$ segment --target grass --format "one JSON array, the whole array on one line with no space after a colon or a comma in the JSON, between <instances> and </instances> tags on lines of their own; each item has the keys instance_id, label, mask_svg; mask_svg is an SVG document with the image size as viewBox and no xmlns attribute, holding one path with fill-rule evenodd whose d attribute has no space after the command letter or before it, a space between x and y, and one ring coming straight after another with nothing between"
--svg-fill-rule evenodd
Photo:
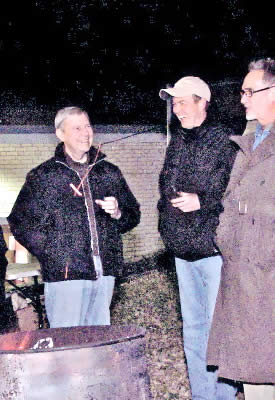
<instances>
[{"instance_id":1,"label":"grass","mask_svg":"<svg viewBox=\"0 0 275 400\"><path fill-rule=\"evenodd\" d=\"M161 254L151 258L142 260L138 263L128 266L128 274L130 270L133 274L117 285L113 300L111 313L112 317L112 324L135 324L146 328L146 354L151 385L152 396L154 400L168 400L172 399L191 400L188 378L182 343L182 327L176 278L174 270L164 271L164 264L170 265L171 261Z\"/></svg>"},{"instance_id":2,"label":"grass","mask_svg":"<svg viewBox=\"0 0 275 400\"><path fill-rule=\"evenodd\" d=\"M161 252L151 257L145 258L136 263L126 265L126 273L127 277L116 285L111 311L111 324L135 324L146 328L146 355L150 379L152 396L153 400L192 400L185 357L183 349L182 326L178 288L173 259L165 253ZM243 400L243 394L239 392L235 400Z\"/></svg>"}]
</instances>

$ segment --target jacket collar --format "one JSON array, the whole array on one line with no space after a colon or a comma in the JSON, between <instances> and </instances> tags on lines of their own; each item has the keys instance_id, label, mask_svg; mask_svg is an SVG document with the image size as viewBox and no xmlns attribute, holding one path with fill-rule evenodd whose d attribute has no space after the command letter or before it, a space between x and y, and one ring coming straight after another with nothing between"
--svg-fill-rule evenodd
<instances>
[{"instance_id":1,"label":"jacket collar","mask_svg":"<svg viewBox=\"0 0 275 400\"><path fill-rule=\"evenodd\" d=\"M64 143L62 142L58 144L55 151L55 159L64 163L67 164L66 158L64 152ZM96 148L92 146L89 151L89 157L90 161L89 164L91 164L96 160L97 162L100 160L104 159L106 156L104 153L100 152L99 153L97 157L97 160L96 157L97 153L97 149Z\"/></svg>"},{"instance_id":2,"label":"jacket collar","mask_svg":"<svg viewBox=\"0 0 275 400\"><path fill-rule=\"evenodd\" d=\"M252 147L255 139L255 135L254 132L250 132L250 133L243 136L232 136L231 135L230 140L236 143L244 153L251 153L252 151Z\"/></svg>"},{"instance_id":3,"label":"jacket collar","mask_svg":"<svg viewBox=\"0 0 275 400\"><path fill-rule=\"evenodd\" d=\"M236 143L237 143L240 148L241 148L243 152L248 153L252 152L252 148L255 138L255 132L249 132L251 133L241 136L231 136L230 139ZM275 131L275 123L273 123L270 128L270 135L265 139L263 143L269 142L268 138L270 137L271 142L273 142L275 140L271 138L274 137Z\"/></svg>"},{"instance_id":4,"label":"jacket collar","mask_svg":"<svg viewBox=\"0 0 275 400\"><path fill-rule=\"evenodd\" d=\"M208 129L211 125L212 119L207 115L205 119L200 126L190 129L183 128L181 125L177 125L176 130L175 128L175 133L185 141L188 142L198 139L203 136L204 136L205 130L206 129Z\"/></svg>"},{"instance_id":5,"label":"jacket collar","mask_svg":"<svg viewBox=\"0 0 275 400\"><path fill-rule=\"evenodd\" d=\"M252 132L243 136L231 136L230 139L236 143L237 143L240 148L246 156L250 161L249 165L252 167L267 158L275 154L275 124L273 124L270 130L270 134L264 140L254 151L252 149L255 138L255 132Z\"/></svg>"}]
</instances>

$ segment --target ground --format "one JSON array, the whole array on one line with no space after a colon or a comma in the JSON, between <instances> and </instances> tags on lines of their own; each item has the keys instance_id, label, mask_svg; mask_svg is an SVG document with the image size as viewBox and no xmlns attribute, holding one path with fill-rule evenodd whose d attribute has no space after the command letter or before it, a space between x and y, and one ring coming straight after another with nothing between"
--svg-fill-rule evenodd
<instances>
[{"instance_id":1,"label":"ground","mask_svg":"<svg viewBox=\"0 0 275 400\"><path fill-rule=\"evenodd\" d=\"M163 265L169 263L164 257L154 257L149 259L145 259L136 264L128 265L127 278L117 283L111 310L111 320L112 324L130 325L135 324L146 328L146 355L150 379L152 396L152 400L192 400L191 396L182 340L182 324L177 286L176 275L172 265L170 270L164 270ZM37 328L36 315L30 306L25 310L19 311L17 325L11 322L9 327L7 323L2 329L9 330L25 330L29 327ZM243 399L243 395L239 392L238 400Z\"/></svg>"}]
</instances>

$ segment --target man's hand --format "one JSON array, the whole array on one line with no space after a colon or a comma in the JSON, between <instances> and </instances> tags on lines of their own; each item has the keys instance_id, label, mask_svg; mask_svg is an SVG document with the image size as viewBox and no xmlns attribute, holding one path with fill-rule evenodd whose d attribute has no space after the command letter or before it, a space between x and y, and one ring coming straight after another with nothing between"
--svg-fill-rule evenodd
<instances>
[{"instance_id":1,"label":"man's hand","mask_svg":"<svg viewBox=\"0 0 275 400\"><path fill-rule=\"evenodd\" d=\"M121 212L118 207L118 203L115 197L104 197L104 200L95 200L96 204L98 204L106 213L110 214L111 217L115 219L119 219L121 216Z\"/></svg>"},{"instance_id":2,"label":"man's hand","mask_svg":"<svg viewBox=\"0 0 275 400\"><path fill-rule=\"evenodd\" d=\"M195 211L200 209L200 203L198 195L195 193L178 192L177 195L179 196L171 200L173 207L179 208L181 211L186 212L190 212Z\"/></svg>"}]
</instances>

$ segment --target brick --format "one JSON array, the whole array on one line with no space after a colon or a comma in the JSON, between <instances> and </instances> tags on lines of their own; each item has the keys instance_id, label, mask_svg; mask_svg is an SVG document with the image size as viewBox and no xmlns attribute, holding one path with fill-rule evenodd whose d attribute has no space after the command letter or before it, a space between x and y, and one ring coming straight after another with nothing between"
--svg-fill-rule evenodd
<instances>
[{"instance_id":1,"label":"brick","mask_svg":"<svg viewBox=\"0 0 275 400\"><path fill-rule=\"evenodd\" d=\"M107 156L107 160L114 163L120 168L133 192L140 204L142 214L141 223L132 231L123 235L124 249L124 253L126 261L133 261L164 248L157 229L158 223L158 219L157 202L159 198L158 183L159 173L163 164L166 148L166 142L142 142L142 134L135 143L120 142L114 145L105 145L102 150ZM5 217L9 214L10 210L17 195L25 180L26 175L29 170L53 156L55 148L55 144L29 143L15 145L1 144L0 148L0 216Z\"/></svg>"}]
</instances>

